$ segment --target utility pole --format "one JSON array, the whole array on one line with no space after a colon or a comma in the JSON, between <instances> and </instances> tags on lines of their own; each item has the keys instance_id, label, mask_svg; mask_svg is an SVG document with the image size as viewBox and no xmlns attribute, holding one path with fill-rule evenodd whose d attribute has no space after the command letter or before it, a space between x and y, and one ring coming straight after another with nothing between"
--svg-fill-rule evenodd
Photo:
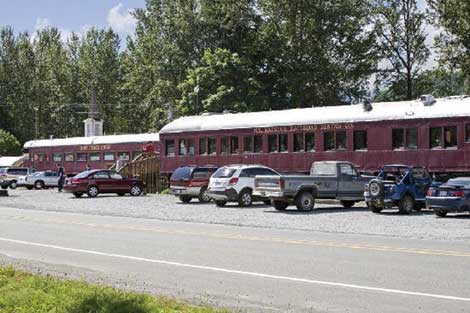
<instances>
[{"instance_id":1,"label":"utility pole","mask_svg":"<svg viewBox=\"0 0 470 313\"><path fill-rule=\"evenodd\" d=\"M198 115L199 115L199 97L198 97L200 89L199 84L199 79L197 75L197 83L195 87L194 86L194 91L196 94L195 110L195 114Z\"/></svg>"},{"instance_id":2,"label":"utility pole","mask_svg":"<svg viewBox=\"0 0 470 313\"><path fill-rule=\"evenodd\" d=\"M36 106L33 108L35 112L35 139L38 139L38 132L39 134L38 125L38 114L39 108Z\"/></svg>"}]
</instances>

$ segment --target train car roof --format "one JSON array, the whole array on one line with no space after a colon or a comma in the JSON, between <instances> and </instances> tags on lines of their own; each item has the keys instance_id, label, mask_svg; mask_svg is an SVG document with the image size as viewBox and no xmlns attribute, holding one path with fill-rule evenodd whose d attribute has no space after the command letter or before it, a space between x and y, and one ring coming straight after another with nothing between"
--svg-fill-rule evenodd
<instances>
[{"instance_id":1,"label":"train car roof","mask_svg":"<svg viewBox=\"0 0 470 313\"><path fill-rule=\"evenodd\" d=\"M83 145L106 144L133 143L142 143L151 141L154 142L159 141L159 133L146 133L144 134L137 134L115 135L106 136L84 137L77 137L67 138L51 139L37 140L29 141L24 144L24 149L34 148L39 147L49 147L64 146Z\"/></svg>"},{"instance_id":2,"label":"train car roof","mask_svg":"<svg viewBox=\"0 0 470 313\"><path fill-rule=\"evenodd\" d=\"M361 122L375 121L417 119L429 118L450 117L470 116L470 96L456 96L446 98L436 99L434 104L427 106L420 100L410 101L392 102L372 103L372 111L365 111L362 104L352 105L332 106L257 112L243 113L215 114L181 117L163 127L159 134L217 130L224 129L239 129L262 128L282 126Z\"/></svg>"}]
</instances>

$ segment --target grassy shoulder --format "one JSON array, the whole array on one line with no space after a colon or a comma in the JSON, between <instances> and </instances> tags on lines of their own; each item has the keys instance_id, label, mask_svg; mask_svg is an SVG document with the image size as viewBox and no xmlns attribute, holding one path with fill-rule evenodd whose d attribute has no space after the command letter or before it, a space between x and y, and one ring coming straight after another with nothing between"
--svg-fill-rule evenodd
<instances>
[{"instance_id":1,"label":"grassy shoulder","mask_svg":"<svg viewBox=\"0 0 470 313\"><path fill-rule=\"evenodd\" d=\"M10 267L0 267L0 313L51 313L172 313L220 313L228 311L204 307L190 306L171 299L121 291L113 288L93 285L81 281L63 280L51 277L45 277L18 271Z\"/></svg>"}]
</instances>

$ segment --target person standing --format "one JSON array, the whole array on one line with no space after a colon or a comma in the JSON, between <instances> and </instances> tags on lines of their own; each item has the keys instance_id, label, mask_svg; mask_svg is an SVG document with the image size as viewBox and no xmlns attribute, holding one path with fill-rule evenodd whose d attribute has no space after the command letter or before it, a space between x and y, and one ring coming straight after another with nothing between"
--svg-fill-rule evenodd
<instances>
[{"instance_id":1,"label":"person standing","mask_svg":"<svg viewBox=\"0 0 470 313\"><path fill-rule=\"evenodd\" d=\"M58 169L57 173L58 179L58 192L62 192L63 186L64 186L65 178L65 171L62 165L61 164L57 164L57 169Z\"/></svg>"}]
</instances>

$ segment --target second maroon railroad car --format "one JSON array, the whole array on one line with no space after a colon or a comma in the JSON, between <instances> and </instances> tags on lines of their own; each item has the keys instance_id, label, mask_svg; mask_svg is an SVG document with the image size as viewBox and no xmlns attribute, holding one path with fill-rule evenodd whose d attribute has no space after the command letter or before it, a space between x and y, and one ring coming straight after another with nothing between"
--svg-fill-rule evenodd
<instances>
[{"instance_id":1,"label":"second maroon railroad car","mask_svg":"<svg viewBox=\"0 0 470 313\"><path fill-rule=\"evenodd\" d=\"M94 169L104 169L116 165L120 166L132 160L146 149L158 154L159 144L159 134L132 134L128 135L119 135L69 138L61 139L37 140L26 142L24 146L24 150L28 157L24 165L39 171L51 170L55 170L58 163L63 165L67 174L70 175L78 173L86 169L87 165Z\"/></svg>"},{"instance_id":2,"label":"second maroon railroad car","mask_svg":"<svg viewBox=\"0 0 470 313\"><path fill-rule=\"evenodd\" d=\"M427 167L431 173L470 173L470 97L452 97L434 100L430 95L419 100L401 102L375 103L370 106L355 105L230 114L205 114L198 116L182 117L166 125L160 132L161 173L172 173L178 166L211 164L220 166L233 163L250 164L262 164L282 172L301 173L308 173L312 162L327 160L342 160L351 161L364 171L375 172L384 164L401 163Z\"/></svg>"}]
</instances>

